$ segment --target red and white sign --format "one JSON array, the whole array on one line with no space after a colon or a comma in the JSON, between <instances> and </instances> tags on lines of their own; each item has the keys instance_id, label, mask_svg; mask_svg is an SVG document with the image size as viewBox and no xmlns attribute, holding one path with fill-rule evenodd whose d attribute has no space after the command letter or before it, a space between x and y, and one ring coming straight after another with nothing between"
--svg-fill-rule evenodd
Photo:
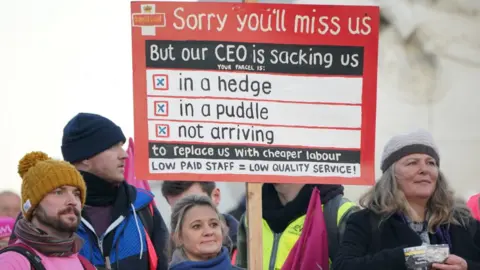
<instances>
[{"instance_id":1,"label":"red and white sign","mask_svg":"<svg viewBox=\"0 0 480 270\"><path fill-rule=\"evenodd\" d=\"M270 4L205 3L154 2L132 2L132 13L135 141L136 175L142 179L261 182L337 183L342 184L369 185L374 183L374 165L379 7Z\"/></svg>"}]
</instances>

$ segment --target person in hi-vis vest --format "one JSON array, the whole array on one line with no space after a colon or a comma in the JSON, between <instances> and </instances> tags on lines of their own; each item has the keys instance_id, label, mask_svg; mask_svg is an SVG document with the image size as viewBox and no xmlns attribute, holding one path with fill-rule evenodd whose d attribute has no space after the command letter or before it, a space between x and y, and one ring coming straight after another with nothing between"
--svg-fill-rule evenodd
<instances>
[{"instance_id":1,"label":"person in hi-vis vest","mask_svg":"<svg viewBox=\"0 0 480 270\"><path fill-rule=\"evenodd\" d=\"M337 249L348 217L355 211L359 210L359 207L354 203L343 197L344 186L338 185L333 185L283 184L263 184L262 191L262 206L263 224L262 228L263 242L263 270L280 270L291 250L300 236L312 192L315 187L319 188L328 235L329 257L334 258ZM244 213L241 218L237 238L237 245L238 251L236 261L236 265L243 268L247 268L248 264L247 257L247 227L246 214Z\"/></svg>"}]
</instances>

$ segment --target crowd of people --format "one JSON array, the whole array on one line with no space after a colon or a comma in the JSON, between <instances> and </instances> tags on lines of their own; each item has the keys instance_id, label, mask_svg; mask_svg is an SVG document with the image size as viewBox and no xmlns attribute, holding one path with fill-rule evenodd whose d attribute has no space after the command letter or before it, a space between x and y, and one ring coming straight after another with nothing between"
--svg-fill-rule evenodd
<instances>
[{"instance_id":1,"label":"crowd of people","mask_svg":"<svg viewBox=\"0 0 480 270\"><path fill-rule=\"evenodd\" d=\"M19 162L18 172L22 179L21 196L11 192L0 192L0 265L2 270L64 270L96 269L135 270L248 269L247 242L248 224L245 212L245 201L231 214L219 213L218 206L221 202L221 193L214 182L176 181L163 181L162 194L171 207L170 230L166 225L151 192L129 185L124 178L125 162L127 155L123 147L126 140L121 128L110 120L97 114L81 113L71 119L64 128L61 146L63 160L54 159L40 151L27 153ZM292 259L291 251L295 248L302 250L298 240L314 230L325 230L325 234L312 234L318 242L327 241L328 249L303 249L314 256L299 256L302 265L299 270L320 268L316 258L328 254L330 269L339 270L367 269L372 270L396 269L480 270L480 228L479 223L480 195L475 196L467 203L457 198L440 168L440 153L431 135L424 130L394 136L385 146L381 161L382 175L357 204L344 197L344 188L340 185L310 184L262 184L262 222L263 270L298 270L287 268L286 261ZM446 247L446 255L438 260L431 260L424 266L416 265L413 269L408 266L408 250L436 246ZM314 192L319 191L321 207L317 212L309 211ZM312 215L323 215L324 222L309 224L309 230L301 230Z\"/></svg>"}]
</instances>

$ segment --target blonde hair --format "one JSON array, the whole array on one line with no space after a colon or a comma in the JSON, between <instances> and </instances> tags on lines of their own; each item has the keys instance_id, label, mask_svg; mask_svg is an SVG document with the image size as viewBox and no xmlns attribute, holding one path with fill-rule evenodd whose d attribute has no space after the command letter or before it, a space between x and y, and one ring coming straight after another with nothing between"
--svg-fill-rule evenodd
<instances>
[{"instance_id":1,"label":"blonde hair","mask_svg":"<svg viewBox=\"0 0 480 270\"><path fill-rule=\"evenodd\" d=\"M469 224L471 217L471 212L465 205L455 198L453 190L449 186L443 173L440 170L435 189L427 204L427 210L429 214L427 218L427 227L430 232L434 232L440 225L449 224L461 225L465 227ZM405 195L398 185L394 172L394 168L395 164L392 164L382 175L375 185L361 197L359 202L361 206L368 209L381 216L383 221L392 215L399 212L408 215L411 210Z\"/></svg>"},{"instance_id":2,"label":"blonde hair","mask_svg":"<svg viewBox=\"0 0 480 270\"><path fill-rule=\"evenodd\" d=\"M207 206L216 212L219 220L222 221L222 217L217 208L210 198L210 197L203 195L199 195L195 194L186 196L177 201L173 207L171 215L171 224L172 235L170 243L170 250L169 254L171 259L174 250L179 247L175 241L177 239L181 236L184 219L187 212L192 208L196 206ZM224 238L228 237L227 233L227 229L221 221L221 227L223 239Z\"/></svg>"}]
</instances>

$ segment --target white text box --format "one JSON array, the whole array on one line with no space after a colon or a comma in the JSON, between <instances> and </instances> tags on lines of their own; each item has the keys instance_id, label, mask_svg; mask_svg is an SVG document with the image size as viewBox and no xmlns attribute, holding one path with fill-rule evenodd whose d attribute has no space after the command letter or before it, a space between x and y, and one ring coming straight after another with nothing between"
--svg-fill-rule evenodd
<instances>
[{"instance_id":1,"label":"white text box","mask_svg":"<svg viewBox=\"0 0 480 270\"><path fill-rule=\"evenodd\" d=\"M311 162L285 162L269 161L237 160L218 160L196 159L171 159L149 158L149 170L151 174L176 173L228 174L244 174L267 175L296 176L311 176L334 177L344 177L348 178L361 176L360 168L360 164L350 163L333 163Z\"/></svg>"},{"instance_id":2,"label":"white text box","mask_svg":"<svg viewBox=\"0 0 480 270\"><path fill-rule=\"evenodd\" d=\"M187 71L179 70L151 69L146 71L147 77L147 95L176 96L189 96L200 97L204 96L230 98L248 98L305 102L346 103L361 104L362 96L362 86L363 82L361 77L330 77L308 76L295 76L245 73L223 72L199 71ZM257 81L256 85L261 88L271 86L264 92L269 92L267 95L260 90L256 92L248 92L224 90L219 91L219 77L223 79L225 83L221 82L222 87L230 84L230 88L239 87L238 83L248 77L248 85L252 86L252 82ZM184 79L190 77L193 81L192 86L195 90L191 91L180 90L181 88L185 89L185 84L189 90L190 83ZM210 90L206 91L202 90L202 84L205 88L207 80L209 81ZM158 83L157 90L153 89L157 79ZM180 78L183 78L183 83L180 83Z\"/></svg>"},{"instance_id":3,"label":"white text box","mask_svg":"<svg viewBox=\"0 0 480 270\"><path fill-rule=\"evenodd\" d=\"M310 147L327 148L343 148L360 149L361 139L361 134L360 130L337 130L306 128L270 127L265 127L245 125L205 123L195 123L164 121L148 121L149 141L166 141L191 142L196 141L204 143L229 143L242 144L247 143L263 145L280 145L285 146L289 145ZM164 134L157 134L158 130L163 128L164 133L168 128L168 137ZM179 130L187 133L185 134L179 134ZM217 129L220 136L217 137ZM197 125L202 125L199 129ZM200 134L204 138L199 138Z\"/></svg>"},{"instance_id":4,"label":"white text box","mask_svg":"<svg viewBox=\"0 0 480 270\"><path fill-rule=\"evenodd\" d=\"M294 104L289 103L254 101L230 100L206 99L166 98L148 97L148 119L157 119L185 120L196 121L213 121L227 123L247 123L255 124L297 126L351 128L361 128L361 106L343 105ZM168 116L164 116L158 109L159 104L163 104L163 108L168 107Z\"/></svg>"}]
</instances>

